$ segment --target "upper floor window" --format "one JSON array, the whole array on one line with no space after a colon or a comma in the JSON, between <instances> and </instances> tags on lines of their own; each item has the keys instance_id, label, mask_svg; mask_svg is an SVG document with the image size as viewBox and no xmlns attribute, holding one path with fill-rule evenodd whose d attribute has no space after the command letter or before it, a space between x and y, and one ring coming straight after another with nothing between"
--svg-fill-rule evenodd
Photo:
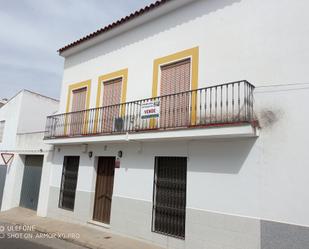
<instances>
[{"instance_id":1,"label":"upper floor window","mask_svg":"<svg viewBox=\"0 0 309 249\"><path fill-rule=\"evenodd\" d=\"M0 122L0 144L3 140L3 136L4 132L5 121L3 120L1 121Z\"/></svg>"}]
</instances>

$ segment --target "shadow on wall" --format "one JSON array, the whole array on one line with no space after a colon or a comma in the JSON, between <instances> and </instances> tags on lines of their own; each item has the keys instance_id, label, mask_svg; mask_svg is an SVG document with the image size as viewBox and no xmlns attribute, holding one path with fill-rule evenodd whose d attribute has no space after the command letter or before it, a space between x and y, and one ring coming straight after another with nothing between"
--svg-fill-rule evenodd
<instances>
[{"instance_id":1,"label":"shadow on wall","mask_svg":"<svg viewBox=\"0 0 309 249\"><path fill-rule=\"evenodd\" d=\"M223 174L238 174L242 167L245 163L251 150L256 142L256 138L249 138L245 139L233 139L221 141L220 140L206 143L198 142L193 143L191 149L188 162L189 166L188 170L198 172L205 172Z\"/></svg>"},{"instance_id":2,"label":"shadow on wall","mask_svg":"<svg viewBox=\"0 0 309 249\"><path fill-rule=\"evenodd\" d=\"M246 163L248 166L257 164L247 160L256 160L254 156L248 157L256 141L256 138L231 138L229 139L214 139L210 140L188 141L168 142L164 143L160 142L144 142L141 146L133 145L127 147L124 152L124 157L121 162L121 168L128 170L140 169L154 171L155 158L156 156L181 157L188 157L188 171L197 172L224 174L238 174L241 169Z\"/></svg>"},{"instance_id":3,"label":"shadow on wall","mask_svg":"<svg viewBox=\"0 0 309 249\"><path fill-rule=\"evenodd\" d=\"M199 0L192 4L188 7L182 7L182 9L170 13L165 16L153 21L148 23L148 24L138 28L138 33L136 28L106 41L105 42L88 49L81 53L70 56L65 62L64 68L67 69L74 66L95 58L101 56L120 50L125 47L142 41L150 38L183 24L194 20L203 16L205 16L238 2L240 2L243 0Z\"/></svg>"}]
</instances>

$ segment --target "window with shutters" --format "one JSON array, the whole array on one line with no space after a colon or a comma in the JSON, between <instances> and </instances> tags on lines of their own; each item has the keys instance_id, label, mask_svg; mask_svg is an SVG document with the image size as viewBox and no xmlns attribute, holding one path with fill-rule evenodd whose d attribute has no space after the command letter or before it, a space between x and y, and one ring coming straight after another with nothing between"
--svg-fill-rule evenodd
<instances>
[{"instance_id":1,"label":"window with shutters","mask_svg":"<svg viewBox=\"0 0 309 249\"><path fill-rule=\"evenodd\" d=\"M72 91L72 107L71 109L72 113L70 116L71 120L70 121L70 135L81 134L82 134L83 130L85 126L85 121L86 113L81 111L86 109L87 88L85 87L83 88L77 89Z\"/></svg>"},{"instance_id":2,"label":"window with shutters","mask_svg":"<svg viewBox=\"0 0 309 249\"><path fill-rule=\"evenodd\" d=\"M120 105L121 100L121 96L122 84L123 79L121 77L115 79L104 82L103 93L103 99L102 103L104 108L102 114L102 123L101 132L109 132L113 130L114 123L115 119L119 118L120 108L119 103Z\"/></svg>"},{"instance_id":3,"label":"window with shutters","mask_svg":"<svg viewBox=\"0 0 309 249\"><path fill-rule=\"evenodd\" d=\"M79 162L79 156L65 156L64 159L63 167L61 184L59 202L59 207L64 209L73 210L74 210L74 206L76 190L78 174Z\"/></svg>"},{"instance_id":4,"label":"window with shutters","mask_svg":"<svg viewBox=\"0 0 309 249\"><path fill-rule=\"evenodd\" d=\"M152 231L184 239L185 237L185 228L186 206L186 193L187 159L186 157L156 157L155 160L154 192L153 201L153 214Z\"/></svg>"},{"instance_id":5,"label":"window with shutters","mask_svg":"<svg viewBox=\"0 0 309 249\"><path fill-rule=\"evenodd\" d=\"M1 121L0 122L0 144L3 140L4 130L5 125L5 121L3 120Z\"/></svg>"},{"instance_id":6,"label":"window with shutters","mask_svg":"<svg viewBox=\"0 0 309 249\"><path fill-rule=\"evenodd\" d=\"M177 94L177 93L189 91L191 82L191 59L186 59L176 62L167 65L161 66L161 74L160 95L163 96L168 95L161 98L161 111L160 126L161 128L170 127L181 127L188 126L190 123L189 115L190 111L190 94Z\"/></svg>"}]
</instances>

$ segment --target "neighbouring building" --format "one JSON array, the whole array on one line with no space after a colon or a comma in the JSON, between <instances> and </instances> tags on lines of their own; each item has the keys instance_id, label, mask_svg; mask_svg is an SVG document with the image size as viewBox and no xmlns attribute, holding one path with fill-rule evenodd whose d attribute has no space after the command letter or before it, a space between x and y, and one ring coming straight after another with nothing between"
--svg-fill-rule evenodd
<instances>
[{"instance_id":1,"label":"neighbouring building","mask_svg":"<svg viewBox=\"0 0 309 249\"><path fill-rule=\"evenodd\" d=\"M307 248L309 244L309 195L306 190L308 186L309 163L307 126L308 122L308 66L309 54L308 1L270 0L161 0L60 49L59 53L65 59L59 112L47 118L44 143L55 146L53 158L43 166L50 174L47 216L79 223L101 226L111 231L149 241L167 248L199 249L204 248L259 249Z\"/></svg>"},{"instance_id":2,"label":"neighbouring building","mask_svg":"<svg viewBox=\"0 0 309 249\"><path fill-rule=\"evenodd\" d=\"M0 99L0 108L4 105L6 104L7 100L8 99L3 98L5 99Z\"/></svg>"},{"instance_id":3,"label":"neighbouring building","mask_svg":"<svg viewBox=\"0 0 309 249\"><path fill-rule=\"evenodd\" d=\"M0 109L0 204L1 212L19 206L36 210L39 215L46 215L47 205L47 197L44 191L48 191L49 173L42 169L44 162L48 161L53 154L53 146L45 144L43 141L45 125L47 116L55 113L58 109L59 101L27 90L22 90L4 104ZM40 184L42 182L47 184Z\"/></svg>"}]
</instances>

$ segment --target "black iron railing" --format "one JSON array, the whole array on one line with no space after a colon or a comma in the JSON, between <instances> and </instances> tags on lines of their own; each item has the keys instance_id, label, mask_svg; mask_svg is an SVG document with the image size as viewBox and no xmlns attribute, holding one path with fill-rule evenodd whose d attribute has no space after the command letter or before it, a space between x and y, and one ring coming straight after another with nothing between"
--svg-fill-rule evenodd
<instances>
[{"instance_id":1,"label":"black iron railing","mask_svg":"<svg viewBox=\"0 0 309 249\"><path fill-rule=\"evenodd\" d=\"M69 137L93 135L118 134L121 133L154 130L165 130L185 128L204 127L215 125L222 125L246 123L253 121L253 94L254 86L248 82L244 80L184 92L128 102L120 104L55 115L47 117L47 121L45 133L45 138Z\"/></svg>"}]
</instances>

